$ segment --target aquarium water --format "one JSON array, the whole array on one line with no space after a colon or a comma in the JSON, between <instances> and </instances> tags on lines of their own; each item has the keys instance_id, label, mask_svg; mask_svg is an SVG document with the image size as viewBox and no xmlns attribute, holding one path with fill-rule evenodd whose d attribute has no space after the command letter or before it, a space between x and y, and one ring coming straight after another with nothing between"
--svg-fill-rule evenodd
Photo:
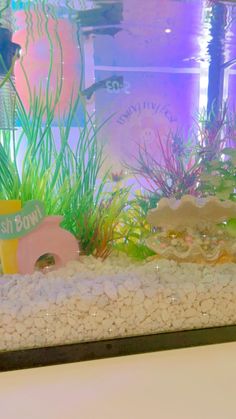
<instances>
[{"instance_id":1,"label":"aquarium water","mask_svg":"<svg viewBox=\"0 0 236 419\"><path fill-rule=\"evenodd\" d=\"M0 352L101 340L223 326L236 325L236 113L235 109L236 73L236 3L232 0L47 0L0 0L0 336Z\"/></svg>"}]
</instances>

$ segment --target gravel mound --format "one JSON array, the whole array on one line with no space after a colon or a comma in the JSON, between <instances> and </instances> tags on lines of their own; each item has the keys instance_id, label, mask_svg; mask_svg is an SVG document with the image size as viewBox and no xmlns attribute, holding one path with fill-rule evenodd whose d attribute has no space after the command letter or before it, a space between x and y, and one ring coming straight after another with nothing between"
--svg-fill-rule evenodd
<instances>
[{"instance_id":1,"label":"gravel mound","mask_svg":"<svg viewBox=\"0 0 236 419\"><path fill-rule=\"evenodd\" d=\"M115 255L103 262L92 257L80 257L79 261L73 261L64 268L57 271L39 272L27 276L14 275L0 276L0 351L47 346L62 344L171 331L183 330L223 325L236 324L236 264L227 264L211 266L162 260L153 260L141 263L135 263L124 256Z\"/></svg>"}]
</instances>

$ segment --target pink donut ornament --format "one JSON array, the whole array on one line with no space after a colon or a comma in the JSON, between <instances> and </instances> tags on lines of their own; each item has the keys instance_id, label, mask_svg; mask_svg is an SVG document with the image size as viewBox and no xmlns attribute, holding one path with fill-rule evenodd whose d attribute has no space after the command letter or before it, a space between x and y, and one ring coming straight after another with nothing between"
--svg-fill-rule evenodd
<instances>
[{"instance_id":1,"label":"pink donut ornament","mask_svg":"<svg viewBox=\"0 0 236 419\"><path fill-rule=\"evenodd\" d=\"M17 252L18 270L20 274L33 274L37 260L42 256L46 254L50 254L54 257L55 265L55 270L65 265L70 261L78 259L79 249L78 242L72 234L59 226L64 217L59 216L47 216L38 227L25 236L20 238Z\"/></svg>"}]
</instances>

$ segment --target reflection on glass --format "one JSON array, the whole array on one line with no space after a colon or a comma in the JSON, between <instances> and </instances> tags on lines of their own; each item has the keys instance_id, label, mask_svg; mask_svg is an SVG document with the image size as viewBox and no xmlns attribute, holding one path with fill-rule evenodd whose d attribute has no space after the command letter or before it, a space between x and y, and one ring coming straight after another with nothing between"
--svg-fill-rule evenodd
<instances>
[{"instance_id":1,"label":"reflection on glass","mask_svg":"<svg viewBox=\"0 0 236 419\"><path fill-rule=\"evenodd\" d=\"M235 117L236 61L236 5L231 1L183 0L149 0L145 2L131 0L17 1L1 1L0 38L0 202L19 200L23 209L28 201L40 201L44 204L46 217L63 216L61 227L77 239L71 262L57 270L52 249L55 240L47 230L46 250L35 259L35 273L8 275L4 272L3 255L1 250L2 272L0 279L0 351L191 329L235 324L236 320L236 256L235 149L236 121ZM33 252L29 245L25 250L22 238L14 237L14 257L19 263L20 251L30 259ZM12 233L10 219L0 218L0 249L8 247L1 236ZM34 213L23 222L34 223ZM68 250L64 242L59 249L62 253ZM35 236L41 228L36 225Z\"/></svg>"}]
</instances>

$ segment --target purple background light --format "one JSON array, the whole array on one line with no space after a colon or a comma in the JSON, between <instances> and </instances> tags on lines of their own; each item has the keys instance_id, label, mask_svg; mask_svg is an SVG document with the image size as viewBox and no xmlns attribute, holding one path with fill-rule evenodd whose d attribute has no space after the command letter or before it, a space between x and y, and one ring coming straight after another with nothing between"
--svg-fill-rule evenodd
<instances>
[{"instance_id":1,"label":"purple background light","mask_svg":"<svg viewBox=\"0 0 236 419\"><path fill-rule=\"evenodd\" d=\"M100 132L100 138L106 145L106 152L109 156L109 163L113 165L115 170L120 169L122 160L132 160L132 156L137 153L137 143L146 142L151 151L157 150L155 143L159 133L163 139L169 131L178 129L186 136L201 111L207 106L208 70L210 59L209 50L212 40L212 9L206 0L149 0L145 2L134 0L123 0L123 20L114 26L119 31L112 36L103 34L87 34L94 28L90 27L81 29L81 37L84 48L85 60L85 88L89 88L92 84L114 76L123 77L123 83L112 82L98 89L87 102L88 111L96 110L98 126L107 117L114 115ZM80 75L80 61L75 20L70 22L61 16L59 20L59 30L65 58L63 97L61 108L65 109L70 97L72 86L79 85ZM45 77L45 71L48 43L45 37L35 43L30 37L28 51L32 52L34 58L32 67L32 58L26 55L24 59L28 76L31 83L36 85L41 77ZM221 46L225 61L233 60L236 56L236 45L234 41L236 29L236 7L229 3L225 8L224 36ZM225 73L223 99L227 100L230 108L235 107L236 72L233 65ZM15 33L15 41L23 42L26 35L25 27ZM19 65L16 69L16 78L20 93L24 96ZM43 50L43 66L36 66ZM22 10L18 16L25 23ZM65 42L63 30L67 33ZM71 36L68 34L71 24ZM53 29L51 35L53 39Z\"/></svg>"}]
</instances>

